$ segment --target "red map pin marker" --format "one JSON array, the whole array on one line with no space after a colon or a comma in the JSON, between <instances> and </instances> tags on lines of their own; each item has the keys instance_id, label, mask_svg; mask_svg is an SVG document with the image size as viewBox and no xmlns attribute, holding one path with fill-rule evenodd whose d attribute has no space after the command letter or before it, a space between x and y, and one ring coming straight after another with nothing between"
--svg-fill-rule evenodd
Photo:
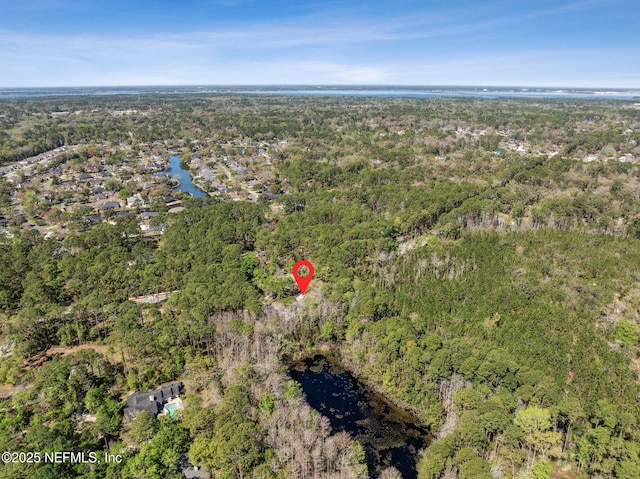
<instances>
[{"instance_id":1,"label":"red map pin marker","mask_svg":"<svg viewBox=\"0 0 640 479\"><path fill-rule=\"evenodd\" d=\"M303 296L308 287L314 274L314 269L313 265L309 262L305 260L300 260L294 264L292 271L295 280ZM308 269L308 274L303 277L298 274L298 269L303 266Z\"/></svg>"}]
</instances>

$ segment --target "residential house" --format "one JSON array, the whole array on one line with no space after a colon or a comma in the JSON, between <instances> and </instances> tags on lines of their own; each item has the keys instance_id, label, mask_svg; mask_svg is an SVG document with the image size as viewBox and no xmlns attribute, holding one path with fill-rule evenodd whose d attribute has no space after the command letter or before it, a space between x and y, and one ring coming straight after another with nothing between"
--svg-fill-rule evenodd
<instances>
[{"instance_id":1,"label":"residential house","mask_svg":"<svg viewBox=\"0 0 640 479\"><path fill-rule=\"evenodd\" d=\"M84 217L84 222L88 224L93 224L102 221L102 219L101 215L97 214L89 214Z\"/></svg>"},{"instance_id":2,"label":"residential house","mask_svg":"<svg viewBox=\"0 0 640 479\"><path fill-rule=\"evenodd\" d=\"M158 212L142 212L141 214L141 218L144 220L148 220L152 218L152 217L156 217L160 215L159 214Z\"/></svg>"},{"instance_id":3,"label":"residential house","mask_svg":"<svg viewBox=\"0 0 640 479\"><path fill-rule=\"evenodd\" d=\"M159 216L159 212L142 212L141 215L142 220L139 224L140 229L146 233L156 232L155 233L164 233L164 225L160 224L151 224L150 219Z\"/></svg>"},{"instance_id":4,"label":"residential house","mask_svg":"<svg viewBox=\"0 0 640 479\"><path fill-rule=\"evenodd\" d=\"M183 384L180 382L163 383L157 390L146 392L142 391L131 394L127 399L127 406L124 410L124 416L130 420L142 412L148 412L152 417L156 417L164 408L166 404L175 399L178 398L183 389Z\"/></svg>"},{"instance_id":5,"label":"residential house","mask_svg":"<svg viewBox=\"0 0 640 479\"><path fill-rule=\"evenodd\" d=\"M147 203L143 198L140 193L138 193L127 198L127 207L130 208L143 207L147 205Z\"/></svg>"},{"instance_id":6,"label":"residential house","mask_svg":"<svg viewBox=\"0 0 640 479\"><path fill-rule=\"evenodd\" d=\"M100 209L106 211L106 210L110 210L117 209L121 207L120 203L116 201L107 201L109 202L105 202L101 205Z\"/></svg>"}]
</instances>

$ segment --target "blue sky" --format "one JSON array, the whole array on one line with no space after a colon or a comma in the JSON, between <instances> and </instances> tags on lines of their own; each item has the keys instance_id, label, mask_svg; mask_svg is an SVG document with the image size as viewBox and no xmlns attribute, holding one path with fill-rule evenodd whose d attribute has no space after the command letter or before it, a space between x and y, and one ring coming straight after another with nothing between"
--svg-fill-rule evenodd
<instances>
[{"instance_id":1,"label":"blue sky","mask_svg":"<svg viewBox=\"0 0 640 479\"><path fill-rule=\"evenodd\" d=\"M0 87L228 84L359 84L607 87L640 88L640 6L637 0L604 0L418 1L320 1L196 0L171 1L37 0L0 0Z\"/></svg>"}]
</instances>

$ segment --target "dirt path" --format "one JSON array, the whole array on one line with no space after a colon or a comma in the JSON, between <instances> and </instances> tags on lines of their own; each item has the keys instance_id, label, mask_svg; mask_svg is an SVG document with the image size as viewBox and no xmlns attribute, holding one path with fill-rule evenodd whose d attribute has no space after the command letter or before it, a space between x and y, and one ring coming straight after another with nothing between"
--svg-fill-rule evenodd
<instances>
[{"instance_id":1,"label":"dirt path","mask_svg":"<svg viewBox=\"0 0 640 479\"><path fill-rule=\"evenodd\" d=\"M170 291L168 292L164 292L135 297L130 297L129 300L139 303L155 304L166 301L169 297L171 295L177 291Z\"/></svg>"},{"instance_id":2,"label":"dirt path","mask_svg":"<svg viewBox=\"0 0 640 479\"><path fill-rule=\"evenodd\" d=\"M72 354L81 350L92 349L101 354L107 355L106 354L108 350L108 346L100 344L94 343L88 343L80 345L71 347L60 347L58 346L50 348L45 351L45 355L50 357L57 354L64 355Z\"/></svg>"},{"instance_id":3,"label":"dirt path","mask_svg":"<svg viewBox=\"0 0 640 479\"><path fill-rule=\"evenodd\" d=\"M96 343L87 343L76 346L68 347L55 346L41 352L27 360L23 365L23 368L27 370L41 365L45 362L51 359L54 355L59 355L63 356L75 353L82 350L91 349L106 356L111 360L114 358L109 358L107 354L109 347L105 345Z\"/></svg>"},{"instance_id":4,"label":"dirt path","mask_svg":"<svg viewBox=\"0 0 640 479\"><path fill-rule=\"evenodd\" d=\"M11 385L8 384L0 386L0 399L8 399L17 393L23 391L27 389L28 385L23 384L15 385Z\"/></svg>"}]
</instances>

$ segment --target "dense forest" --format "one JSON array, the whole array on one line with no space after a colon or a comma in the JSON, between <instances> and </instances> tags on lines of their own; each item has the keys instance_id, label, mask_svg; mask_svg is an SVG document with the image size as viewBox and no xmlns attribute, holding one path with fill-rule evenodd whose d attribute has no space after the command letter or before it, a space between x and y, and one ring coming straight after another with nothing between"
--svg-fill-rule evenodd
<instances>
[{"instance_id":1,"label":"dense forest","mask_svg":"<svg viewBox=\"0 0 640 479\"><path fill-rule=\"evenodd\" d=\"M144 235L131 215L72 229L64 238L47 238L13 213L17 200L39 193L37 184L16 186L0 179L0 209L11 222L0 238L0 384L9 392L0 399L0 451L89 451L122 456L121 462L3 463L0 478L182 478L182 457L219 478L400 478L399 471L367 465L363 446L348 433L332 430L328 421L309 406L299 384L287 374L292 361L327 351L375 391L412 414L431 431L432 441L420 454L415 473L419 479L563 478L640 478L640 167L640 109L626 101L279 97L240 95L146 95L3 100L0 104L0 161L8 164L68 144L79 148L62 159L79 166L100 157L133 156L142 151L179 146L184 156L221 157L221 145L234 140L254 151L258 142L277 142L268 171L256 172L277 196L235 201L223 196L183 200L181 212L159 211L162 234ZM127 396L175 379L185 383L184 408L177 419L140 414L132 420L123 416ZM315 264L314 280L302 300L289 271L299 258ZM26 214L33 223L62 206L40 203ZM143 303L131 298L169 292L167 302ZM250 155L234 145L233 155L250 168ZM134 192L134 183L116 186Z\"/></svg>"}]
</instances>

